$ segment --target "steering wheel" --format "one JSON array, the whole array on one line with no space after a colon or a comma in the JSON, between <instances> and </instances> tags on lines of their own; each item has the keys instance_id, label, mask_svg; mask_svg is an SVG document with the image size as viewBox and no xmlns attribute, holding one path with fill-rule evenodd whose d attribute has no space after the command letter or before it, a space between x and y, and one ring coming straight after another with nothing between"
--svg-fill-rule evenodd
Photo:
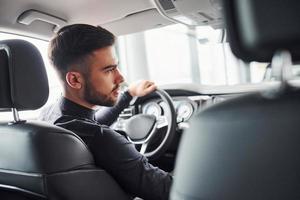
<instances>
[{"instance_id":1,"label":"steering wheel","mask_svg":"<svg viewBox=\"0 0 300 200\"><path fill-rule=\"evenodd\" d=\"M171 98L168 93L160 89L156 89L154 92L160 97L163 102L167 105L163 116L159 116L157 119L154 115L145 114L141 114L135 115L124 122L125 130L128 140L134 144L137 144L141 145L140 153L150 159L155 159L159 157L164 154L169 147L173 139L175 134L176 124L176 115L173 103ZM167 129L161 143L153 150L148 151L147 148L149 144L159 131L161 129L167 126Z\"/></svg>"}]
</instances>

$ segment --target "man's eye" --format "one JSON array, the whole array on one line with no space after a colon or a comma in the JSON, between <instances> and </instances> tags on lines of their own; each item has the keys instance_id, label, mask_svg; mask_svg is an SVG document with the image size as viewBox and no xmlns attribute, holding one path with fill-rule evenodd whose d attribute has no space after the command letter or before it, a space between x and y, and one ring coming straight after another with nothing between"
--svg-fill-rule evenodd
<instances>
[{"instance_id":1,"label":"man's eye","mask_svg":"<svg viewBox=\"0 0 300 200\"><path fill-rule=\"evenodd\" d=\"M108 73L110 72L114 72L117 68L118 67L112 67L114 68L109 68L105 71Z\"/></svg>"},{"instance_id":2,"label":"man's eye","mask_svg":"<svg viewBox=\"0 0 300 200\"><path fill-rule=\"evenodd\" d=\"M115 70L113 69L107 69L106 71L107 73L112 72Z\"/></svg>"}]
</instances>

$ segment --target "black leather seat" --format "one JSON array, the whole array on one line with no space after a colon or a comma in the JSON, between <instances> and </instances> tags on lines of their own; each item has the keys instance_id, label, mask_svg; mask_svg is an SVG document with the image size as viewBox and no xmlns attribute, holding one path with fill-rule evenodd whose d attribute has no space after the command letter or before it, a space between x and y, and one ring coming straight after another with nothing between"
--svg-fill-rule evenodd
<instances>
[{"instance_id":1,"label":"black leather seat","mask_svg":"<svg viewBox=\"0 0 300 200\"><path fill-rule=\"evenodd\" d=\"M0 111L14 110L14 121L0 122L0 199L60 199L64 200L103 199L128 199L128 197L114 180L103 170L96 167L92 156L87 147L80 138L71 132L58 127L41 122L29 121L23 121L19 119L16 111L37 109L45 103L48 97L48 82L43 62L38 50L28 42L20 40L8 40L0 42Z\"/></svg>"},{"instance_id":2,"label":"black leather seat","mask_svg":"<svg viewBox=\"0 0 300 200\"><path fill-rule=\"evenodd\" d=\"M281 85L269 90L246 95L219 103L203 111L193 119L190 129L183 134L175 169L175 176L170 199L203 200L235 200L300 199L300 89L292 86L283 72L283 79ZM287 1L281 0L276 1L266 0L224 0L224 9L226 13L227 31L231 48L236 56L247 61L257 61L270 62L277 50L285 49L289 51L294 61L300 61L300 28L299 24L300 14L300 1L296 0ZM281 52L275 55L272 66L290 67L288 61L289 55Z\"/></svg>"}]
</instances>

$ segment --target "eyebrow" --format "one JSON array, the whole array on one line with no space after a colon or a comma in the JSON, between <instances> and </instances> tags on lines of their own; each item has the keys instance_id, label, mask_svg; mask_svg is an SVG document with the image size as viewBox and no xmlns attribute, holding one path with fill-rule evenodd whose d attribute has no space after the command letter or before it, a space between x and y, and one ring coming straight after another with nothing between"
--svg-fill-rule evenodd
<instances>
[{"instance_id":1,"label":"eyebrow","mask_svg":"<svg viewBox=\"0 0 300 200\"><path fill-rule=\"evenodd\" d=\"M112 68L118 67L117 66L117 65L111 65L107 66L101 69L104 71Z\"/></svg>"},{"instance_id":2,"label":"eyebrow","mask_svg":"<svg viewBox=\"0 0 300 200\"><path fill-rule=\"evenodd\" d=\"M119 64L119 62L117 62L117 64L105 66L106 67L102 68L102 72L103 71L113 68L116 68Z\"/></svg>"}]
</instances>

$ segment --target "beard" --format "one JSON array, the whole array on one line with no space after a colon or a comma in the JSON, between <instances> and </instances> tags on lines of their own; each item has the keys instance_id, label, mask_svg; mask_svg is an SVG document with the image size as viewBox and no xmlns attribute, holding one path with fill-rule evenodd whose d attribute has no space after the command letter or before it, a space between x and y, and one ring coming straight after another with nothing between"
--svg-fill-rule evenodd
<instances>
[{"instance_id":1,"label":"beard","mask_svg":"<svg viewBox=\"0 0 300 200\"><path fill-rule=\"evenodd\" d=\"M86 101L91 104L95 105L104 106L110 107L115 105L116 103L116 99L111 98L109 95L101 94L103 93L97 92L97 91L94 87L87 78L86 80L87 80L85 85L84 92L84 97L85 101ZM113 88L112 92L119 88L119 86L117 85Z\"/></svg>"}]
</instances>

